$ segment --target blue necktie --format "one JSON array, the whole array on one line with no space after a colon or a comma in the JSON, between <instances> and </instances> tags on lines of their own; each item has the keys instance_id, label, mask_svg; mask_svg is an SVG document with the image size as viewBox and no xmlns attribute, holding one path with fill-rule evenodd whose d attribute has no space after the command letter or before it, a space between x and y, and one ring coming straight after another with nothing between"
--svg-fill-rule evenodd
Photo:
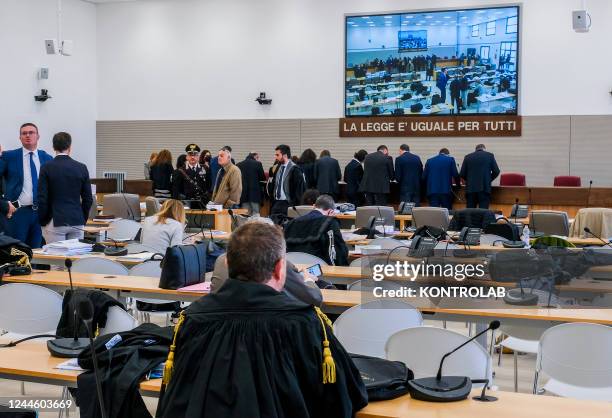
<instances>
[{"instance_id":1,"label":"blue necktie","mask_svg":"<svg viewBox=\"0 0 612 418\"><path fill-rule=\"evenodd\" d=\"M38 176L35 163L34 162L33 156L33 152L29 152L30 158L30 168L32 183L32 187L33 205L37 205L37 194L38 180Z\"/></svg>"},{"instance_id":2,"label":"blue necktie","mask_svg":"<svg viewBox=\"0 0 612 418\"><path fill-rule=\"evenodd\" d=\"M280 200L281 198L281 191L283 179L284 172L285 170L285 165L281 166L281 170L278 179L277 178L276 192L275 194L276 200Z\"/></svg>"}]
</instances>

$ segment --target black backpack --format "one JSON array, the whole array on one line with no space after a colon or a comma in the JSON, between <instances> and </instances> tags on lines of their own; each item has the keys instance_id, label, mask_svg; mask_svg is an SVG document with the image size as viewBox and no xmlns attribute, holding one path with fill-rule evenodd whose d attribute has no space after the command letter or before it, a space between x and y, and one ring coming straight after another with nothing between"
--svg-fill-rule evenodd
<instances>
[{"instance_id":1,"label":"black backpack","mask_svg":"<svg viewBox=\"0 0 612 418\"><path fill-rule=\"evenodd\" d=\"M350 354L352 360L359 371L367 391L369 401L387 400L396 398L408 393L408 381L414 379L414 374L404 363L397 361L392 361L379 358L355 354Z\"/></svg>"},{"instance_id":2,"label":"black backpack","mask_svg":"<svg viewBox=\"0 0 612 418\"><path fill-rule=\"evenodd\" d=\"M410 106L410 111L413 113L420 113L422 110L423 109L423 105L420 103L416 103Z\"/></svg>"},{"instance_id":3,"label":"black backpack","mask_svg":"<svg viewBox=\"0 0 612 418\"><path fill-rule=\"evenodd\" d=\"M507 222L501 223L491 223L485 226L484 231L485 234L491 234L499 236L504 238L510 241L519 241L521 238L521 234L519 230L518 226L512 223L505 218L500 218L505 220Z\"/></svg>"}]
</instances>

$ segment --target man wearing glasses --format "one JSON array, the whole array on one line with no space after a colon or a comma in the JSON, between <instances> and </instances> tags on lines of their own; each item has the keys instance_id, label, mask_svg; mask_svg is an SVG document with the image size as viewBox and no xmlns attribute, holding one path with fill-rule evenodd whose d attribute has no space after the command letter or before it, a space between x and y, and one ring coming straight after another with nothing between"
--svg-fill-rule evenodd
<instances>
[{"instance_id":1,"label":"man wearing glasses","mask_svg":"<svg viewBox=\"0 0 612 418\"><path fill-rule=\"evenodd\" d=\"M5 193L4 198L9 201L16 210L8 220L7 225L7 234L27 244L32 248L41 248L42 234L37 212L37 200L38 178L41 166L54 158L43 150L38 150L39 135L37 126L32 123L25 123L20 128L20 140L22 144L22 148L3 152L0 157L0 176L5 182Z\"/></svg>"}]
</instances>

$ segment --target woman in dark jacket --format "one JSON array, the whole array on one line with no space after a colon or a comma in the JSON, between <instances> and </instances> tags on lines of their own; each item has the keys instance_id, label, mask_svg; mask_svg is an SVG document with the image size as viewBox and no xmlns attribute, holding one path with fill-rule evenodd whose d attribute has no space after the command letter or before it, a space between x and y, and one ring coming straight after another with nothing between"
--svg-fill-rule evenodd
<instances>
[{"instance_id":1,"label":"woman in dark jacket","mask_svg":"<svg viewBox=\"0 0 612 418\"><path fill-rule=\"evenodd\" d=\"M172 156L170 150L165 149L160 152L152 163L150 169L150 178L153 183L154 196L161 199L166 199L171 197L173 168L172 163Z\"/></svg>"},{"instance_id":2,"label":"woman in dark jacket","mask_svg":"<svg viewBox=\"0 0 612 418\"><path fill-rule=\"evenodd\" d=\"M302 154L297 164L302 170L304 174L306 181L306 189L316 188L316 182L314 178L314 165L316 161L316 154L312 149L308 148Z\"/></svg>"}]
</instances>

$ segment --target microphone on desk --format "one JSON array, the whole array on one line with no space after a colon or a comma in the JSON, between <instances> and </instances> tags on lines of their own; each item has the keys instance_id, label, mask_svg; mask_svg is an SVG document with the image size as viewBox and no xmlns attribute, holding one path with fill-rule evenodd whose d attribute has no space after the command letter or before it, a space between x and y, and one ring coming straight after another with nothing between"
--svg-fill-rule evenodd
<instances>
[{"instance_id":1,"label":"microphone on desk","mask_svg":"<svg viewBox=\"0 0 612 418\"><path fill-rule=\"evenodd\" d=\"M72 264L73 264L71 259L67 258L65 261L65 266L68 272L71 294L71 304L73 315L73 338L68 337L60 338L47 341L47 348L51 355L55 357L66 358L75 358L87 347L88 343L87 338L78 338L78 326L77 307L75 303L76 294L75 296L71 272Z\"/></svg>"},{"instance_id":2,"label":"microphone on desk","mask_svg":"<svg viewBox=\"0 0 612 418\"><path fill-rule=\"evenodd\" d=\"M92 322L94 313L92 304L89 300L85 299L79 302L78 308L81 319L86 327L89 339L89 346L94 370L94 374L99 405L102 418L107 418L106 410L104 402L100 373L99 371L97 358L93 341L93 329Z\"/></svg>"},{"instance_id":3,"label":"microphone on desk","mask_svg":"<svg viewBox=\"0 0 612 418\"><path fill-rule=\"evenodd\" d=\"M499 328L500 322L495 320L490 323L488 327L443 356L440 362L436 377L431 377L415 379L408 382L409 390L412 398L425 401L436 402L448 402L462 400L467 398L472 388L472 383L484 383L483 391L480 396L477 396L472 399L479 401L495 401L497 398L485 395L487 384L489 383L488 379L475 379L473 380L466 376L442 376L443 365L446 358L487 332Z\"/></svg>"},{"instance_id":4,"label":"microphone on desk","mask_svg":"<svg viewBox=\"0 0 612 418\"><path fill-rule=\"evenodd\" d=\"M591 179L589 182L589 186L588 190L586 203L585 207L587 208L589 207L590 197L593 182Z\"/></svg>"},{"instance_id":5,"label":"microphone on desk","mask_svg":"<svg viewBox=\"0 0 612 418\"><path fill-rule=\"evenodd\" d=\"M604 242L604 246L608 246L612 248L612 244L611 243L604 240L598 235L597 235L590 230L590 228L586 227L582 230L584 230L584 232L596 238L602 242L603 244Z\"/></svg>"}]
</instances>

